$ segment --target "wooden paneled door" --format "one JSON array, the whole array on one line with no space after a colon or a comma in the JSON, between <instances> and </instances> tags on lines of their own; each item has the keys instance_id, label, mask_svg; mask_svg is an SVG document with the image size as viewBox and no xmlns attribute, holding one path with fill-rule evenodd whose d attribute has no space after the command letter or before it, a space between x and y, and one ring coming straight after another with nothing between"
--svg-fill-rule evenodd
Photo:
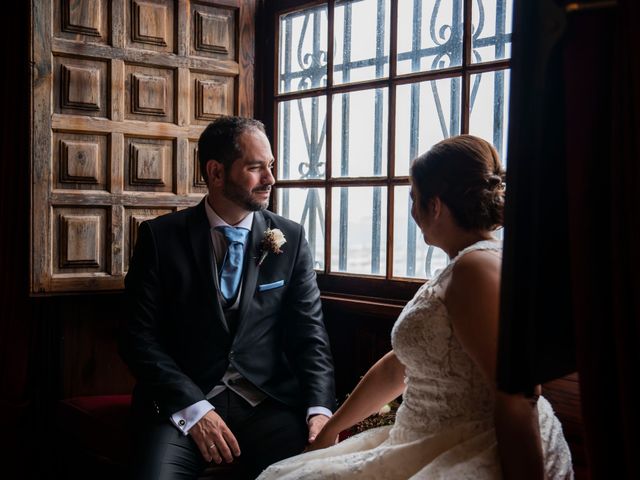
<instances>
[{"instance_id":1,"label":"wooden paneled door","mask_svg":"<svg viewBox=\"0 0 640 480\"><path fill-rule=\"evenodd\" d=\"M31 288L33 294L114 290L121 289L140 222L197 203L206 191L197 163L197 139L207 123L221 114L253 115L255 30L255 0L32 0L32 175Z\"/></svg>"}]
</instances>

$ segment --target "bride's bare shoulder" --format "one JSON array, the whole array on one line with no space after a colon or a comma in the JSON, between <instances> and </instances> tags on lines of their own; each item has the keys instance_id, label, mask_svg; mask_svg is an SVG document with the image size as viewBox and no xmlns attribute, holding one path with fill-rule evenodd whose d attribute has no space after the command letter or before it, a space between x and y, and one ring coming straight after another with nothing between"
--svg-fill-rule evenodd
<instances>
[{"instance_id":1,"label":"bride's bare shoulder","mask_svg":"<svg viewBox=\"0 0 640 480\"><path fill-rule=\"evenodd\" d=\"M451 275L446 294L446 298L450 301L467 301L476 299L479 296L483 296L499 290L501 266L501 260L500 256L497 252L490 250L475 250L464 255L458 259L452 269Z\"/></svg>"}]
</instances>

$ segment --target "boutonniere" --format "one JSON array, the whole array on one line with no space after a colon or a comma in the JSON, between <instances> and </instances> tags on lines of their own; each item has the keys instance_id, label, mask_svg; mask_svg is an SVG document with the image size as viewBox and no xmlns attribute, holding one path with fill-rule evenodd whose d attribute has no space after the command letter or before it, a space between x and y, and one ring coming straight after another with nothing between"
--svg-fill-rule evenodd
<instances>
[{"instance_id":1,"label":"boutonniere","mask_svg":"<svg viewBox=\"0 0 640 480\"><path fill-rule=\"evenodd\" d=\"M270 252L276 254L282 253L281 247L286 243L286 239L283 233L280 229L271 229L269 226L264 233L263 239L261 243L261 247L258 266L262 264L266 257Z\"/></svg>"}]
</instances>

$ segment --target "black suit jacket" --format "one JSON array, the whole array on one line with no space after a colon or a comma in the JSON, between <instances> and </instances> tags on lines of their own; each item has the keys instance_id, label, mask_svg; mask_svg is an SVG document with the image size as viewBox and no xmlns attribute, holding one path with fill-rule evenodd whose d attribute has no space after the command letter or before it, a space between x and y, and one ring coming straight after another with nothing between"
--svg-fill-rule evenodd
<instances>
[{"instance_id":1,"label":"black suit jacket","mask_svg":"<svg viewBox=\"0 0 640 480\"><path fill-rule=\"evenodd\" d=\"M198 206L141 223L138 238L125 283L129 304L129 317L121 343L121 354L138 381L133 403L164 418L200 400L220 381L230 362L247 379L269 396L289 405L298 407L323 406L333 410L335 397L332 362L327 334L323 322L320 298L310 252L301 225L267 211L255 213L245 261L236 335L230 334L215 286L210 229L203 200ZM268 226L281 229L287 240L280 254L269 253L261 266L257 265L261 241ZM283 287L260 292L257 286L284 280Z\"/></svg>"}]
</instances>

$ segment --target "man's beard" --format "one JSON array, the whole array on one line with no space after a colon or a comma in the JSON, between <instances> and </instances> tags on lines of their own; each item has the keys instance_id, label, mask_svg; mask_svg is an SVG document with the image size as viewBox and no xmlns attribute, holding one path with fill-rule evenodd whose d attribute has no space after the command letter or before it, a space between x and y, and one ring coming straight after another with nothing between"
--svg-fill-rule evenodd
<instances>
[{"instance_id":1,"label":"man's beard","mask_svg":"<svg viewBox=\"0 0 640 480\"><path fill-rule=\"evenodd\" d=\"M226 198L241 206L248 211L257 211L264 210L268 207L269 199L263 200L258 200L252 197L252 193L261 191L270 190L270 186L255 189L251 192L249 192L236 183L228 176L226 176L223 191Z\"/></svg>"}]
</instances>

